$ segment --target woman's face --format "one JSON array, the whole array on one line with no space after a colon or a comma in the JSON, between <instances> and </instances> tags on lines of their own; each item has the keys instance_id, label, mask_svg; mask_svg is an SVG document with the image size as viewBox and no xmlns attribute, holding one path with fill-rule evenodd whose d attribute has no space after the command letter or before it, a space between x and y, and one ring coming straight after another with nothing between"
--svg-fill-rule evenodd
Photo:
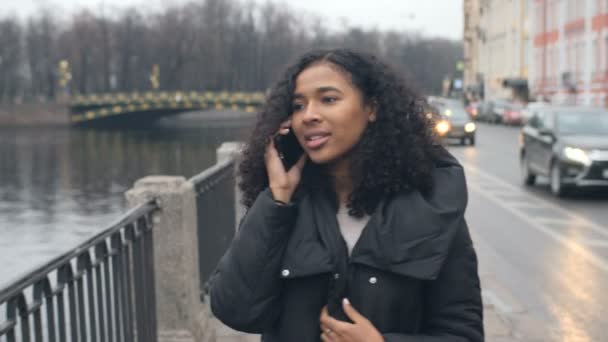
<instances>
[{"instance_id":1,"label":"woman's face","mask_svg":"<svg viewBox=\"0 0 608 342\"><path fill-rule=\"evenodd\" d=\"M327 62L322 62L310 66L302 71L296 79L291 126L300 144L313 162L319 164L331 164L344 159L360 139L369 122L375 120L375 114L369 107L365 106L361 91L353 85L349 77L336 66Z\"/></svg>"}]
</instances>

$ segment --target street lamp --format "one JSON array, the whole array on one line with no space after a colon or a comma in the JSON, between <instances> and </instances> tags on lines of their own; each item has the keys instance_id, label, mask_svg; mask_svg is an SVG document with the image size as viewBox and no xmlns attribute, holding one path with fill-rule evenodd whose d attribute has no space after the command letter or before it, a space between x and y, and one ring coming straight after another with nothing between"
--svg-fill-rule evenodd
<instances>
[{"instance_id":1,"label":"street lamp","mask_svg":"<svg viewBox=\"0 0 608 342\"><path fill-rule=\"evenodd\" d=\"M58 81L60 87L63 91L61 92L66 100L69 95L69 84L72 79L71 69L68 61L64 59L59 62L58 67L59 80Z\"/></svg>"},{"instance_id":2,"label":"street lamp","mask_svg":"<svg viewBox=\"0 0 608 342\"><path fill-rule=\"evenodd\" d=\"M160 86L160 79L159 81L160 73L160 69L158 64L154 64L149 78L151 85L154 90L158 90Z\"/></svg>"}]
</instances>

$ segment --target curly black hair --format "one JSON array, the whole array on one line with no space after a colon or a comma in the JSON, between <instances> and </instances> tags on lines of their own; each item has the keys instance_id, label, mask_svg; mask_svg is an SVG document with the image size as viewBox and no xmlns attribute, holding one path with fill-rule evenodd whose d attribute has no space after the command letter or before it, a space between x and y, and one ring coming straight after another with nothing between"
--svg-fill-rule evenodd
<instances>
[{"instance_id":1,"label":"curly black hair","mask_svg":"<svg viewBox=\"0 0 608 342\"><path fill-rule=\"evenodd\" d=\"M361 138L350 154L354 188L348 203L349 214L357 217L372 213L382 199L399 193L415 190L425 193L431 189L431 171L434 166L436 139L433 128L433 122L427 118L428 105L425 99L404 82L394 70L374 56L346 49L312 51L304 55L295 63L287 69L283 76L271 89L263 106L258 114L256 124L248 141L244 147L238 169L239 185L243 195L242 202L247 208L251 207L259 193L268 187L268 178L264 160L265 149L271 137L292 113L293 99L297 77L306 68L316 63L330 63L339 68L362 93L364 102L375 107L377 119L368 125ZM299 188L324 191L334 195L324 174L323 166L314 164L309 160L305 166Z\"/></svg>"}]
</instances>

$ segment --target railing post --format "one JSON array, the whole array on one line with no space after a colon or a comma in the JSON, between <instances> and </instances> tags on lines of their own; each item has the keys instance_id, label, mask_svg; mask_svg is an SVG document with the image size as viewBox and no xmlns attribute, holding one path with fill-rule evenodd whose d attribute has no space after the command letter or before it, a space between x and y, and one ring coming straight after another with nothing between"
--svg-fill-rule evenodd
<instances>
[{"instance_id":1,"label":"railing post","mask_svg":"<svg viewBox=\"0 0 608 342\"><path fill-rule=\"evenodd\" d=\"M242 148L243 143L239 142L224 142L216 151L216 157L218 163L231 158L237 158ZM241 204L241 196L240 192L238 188L238 179L236 179L235 184L235 216L235 230L238 229L238 225L245 212L245 208Z\"/></svg>"},{"instance_id":2,"label":"railing post","mask_svg":"<svg viewBox=\"0 0 608 342\"><path fill-rule=\"evenodd\" d=\"M158 331L158 341L191 341L202 342L214 340L213 329L209 328L211 314L200 299L197 230L196 195L193 185L183 177L165 176L150 176L137 181L134 188L125 193L130 206L135 206L155 198L159 201L161 209L154 214L151 221L154 226L153 253L155 302ZM135 288L135 291L145 290Z\"/></svg>"}]
</instances>

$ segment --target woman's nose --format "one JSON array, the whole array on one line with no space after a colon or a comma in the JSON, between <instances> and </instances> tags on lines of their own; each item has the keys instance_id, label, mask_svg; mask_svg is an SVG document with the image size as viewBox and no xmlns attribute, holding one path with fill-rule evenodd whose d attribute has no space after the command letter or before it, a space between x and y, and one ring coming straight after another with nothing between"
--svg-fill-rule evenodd
<instances>
[{"instance_id":1,"label":"woman's nose","mask_svg":"<svg viewBox=\"0 0 608 342\"><path fill-rule=\"evenodd\" d=\"M322 119L319 113L318 106L312 103L311 103L307 106L306 106L304 110L302 119L304 123L309 123L318 122Z\"/></svg>"}]
</instances>

